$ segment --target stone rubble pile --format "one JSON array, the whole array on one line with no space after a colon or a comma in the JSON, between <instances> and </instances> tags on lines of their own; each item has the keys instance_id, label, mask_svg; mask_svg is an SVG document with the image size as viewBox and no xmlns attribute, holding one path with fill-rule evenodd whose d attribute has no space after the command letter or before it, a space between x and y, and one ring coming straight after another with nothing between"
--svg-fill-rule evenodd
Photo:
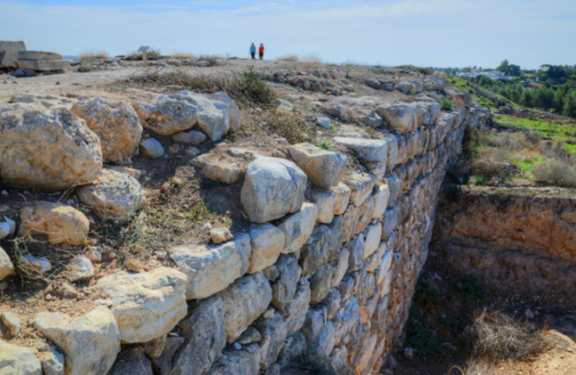
<instances>
[{"instance_id":1,"label":"stone rubble pile","mask_svg":"<svg viewBox=\"0 0 576 375\"><path fill-rule=\"evenodd\" d=\"M444 113L433 100L401 104L372 103L371 107L381 119L382 139L371 139L367 132L346 132L332 141L350 154L324 150L307 143L288 146L289 159L256 155L247 168L242 183L240 202L252 226L247 233L213 235L224 242L211 245L190 244L166 249L176 269L162 267L146 272L119 272L100 279L92 289L105 297L90 313L76 318L57 312L38 313L33 325L60 348L38 356L31 350L0 342L0 364L19 374L78 374L239 374L244 375L277 374L308 347L359 375L379 371L397 344L407 317L418 274L426 260L435 214L436 200L447 162L458 154L466 126L480 126L488 115L462 96L462 105ZM138 181L126 173L103 167L103 162L124 163L139 151L150 157L163 157L150 137L141 142L143 128L186 145L219 140L240 125L240 111L224 93L207 96L189 92L159 96L132 106L100 97L79 101L69 109L62 105L46 106L35 103L13 103L0 106L0 178L21 188L57 191L77 186L78 199L103 218L126 221L145 204L145 196ZM50 233L49 242L76 244L86 242L86 216L67 205L39 201L21 211L20 235ZM195 165L206 175L227 184L242 178L234 169L212 168L213 162L199 157ZM89 257L76 258L70 281L90 276ZM0 281L13 273L10 258L0 248ZM344 121L348 108L338 103L327 113ZM361 165L360 171L347 171L350 155L356 155ZM46 268L40 258L30 261L37 273ZM282 76L289 84L296 75L287 72ZM393 88L399 90L405 83L395 82Z\"/></svg>"}]
</instances>

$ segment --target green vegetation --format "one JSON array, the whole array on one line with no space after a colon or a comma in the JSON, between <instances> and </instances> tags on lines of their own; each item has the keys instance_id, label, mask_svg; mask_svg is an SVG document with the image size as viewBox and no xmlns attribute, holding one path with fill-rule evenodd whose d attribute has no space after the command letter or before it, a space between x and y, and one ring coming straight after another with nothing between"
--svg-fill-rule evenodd
<instances>
[{"instance_id":1,"label":"green vegetation","mask_svg":"<svg viewBox=\"0 0 576 375\"><path fill-rule=\"evenodd\" d=\"M326 150L330 151L331 149L330 143L326 140L322 140L324 141L317 141L315 144L315 146L320 148Z\"/></svg>"},{"instance_id":2,"label":"green vegetation","mask_svg":"<svg viewBox=\"0 0 576 375\"><path fill-rule=\"evenodd\" d=\"M415 306L410 309L406 332L407 337L406 342L407 346L414 348L416 351L417 355L427 362L438 362L442 356L442 346L433 329L431 328L423 322L424 318L422 312L418 307Z\"/></svg>"},{"instance_id":3,"label":"green vegetation","mask_svg":"<svg viewBox=\"0 0 576 375\"><path fill-rule=\"evenodd\" d=\"M448 82L449 82L460 91L464 91L466 90L470 92L473 101L481 105L482 107L491 109L496 110L498 107L495 102L497 100L508 104L515 108L519 108L519 105L510 101L504 97L496 93L481 89L472 83L468 81L458 77L454 76L447 76L446 78Z\"/></svg>"},{"instance_id":4,"label":"green vegetation","mask_svg":"<svg viewBox=\"0 0 576 375\"><path fill-rule=\"evenodd\" d=\"M453 102L449 99L445 98L442 98L441 101L441 109L444 110L451 110L453 106Z\"/></svg>"},{"instance_id":5,"label":"green vegetation","mask_svg":"<svg viewBox=\"0 0 576 375\"><path fill-rule=\"evenodd\" d=\"M132 60L143 60L143 56L142 52L133 52L129 54L129 59ZM147 52L147 54L148 58L161 56L160 50L151 48Z\"/></svg>"},{"instance_id":6,"label":"green vegetation","mask_svg":"<svg viewBox=\"0 0 576 375\"><path fill-rule=\"evenodd\" d=\"M553 121L534 120L509 116L503 115L495 118L499 125L509 128L534 131L545 137L548 137L555 140L561 140L573 137L576 142L576 124L566 124Z\"/></svg>"},{"instance_id":7,"label":"green vegetation","mask_svg":"<svg viewBox=\"0 0 576 375\"><path fill-rule=\"evenodd\" d=\"M91 62L92 61L101 59L103 60L108 59L110 55L105 51L103 50L100 50L96 51L85 51L81 53L80 54L80 59L81 63Z\"/></svg>"}]
</instances>

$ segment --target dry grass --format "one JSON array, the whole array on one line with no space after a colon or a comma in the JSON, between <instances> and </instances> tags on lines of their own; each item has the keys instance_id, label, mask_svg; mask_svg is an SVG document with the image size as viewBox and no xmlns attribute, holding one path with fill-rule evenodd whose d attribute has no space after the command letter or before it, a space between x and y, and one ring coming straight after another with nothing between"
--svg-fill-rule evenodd
<instances>
[{"instance_id":1,"label":"dry grass","mask_svg":"<svg viewBox=\"0 0 576 375\"><path fill-rule=\"evenodd\" d=\"M458 366L453 366L449 371L447 375L500 375L500 373L496 367L490 364L483 362L474 362L462 368Z\"/></svg>"},{"instance_id":2,"label":"dry grass","mask_svg":"<svg viewBox=\"0 0 576 375\"><path fill-rule=\"evenodd\" d=\"M506 360L515 360L522 359L539 352L544 348L544 339L541 334L533 325L523 322L516 321L500 312L483 310L477 316L473 324L473 331L477 339L475 344L474 353L476 357L491 361Z\"/></svg>"},{"instance_id":3,"label":"dry grass","mask_svg":"<svg viewBox=\"0 0 576 375\"><path fill-rule=\"evenodd\" d=\"M216 55L199 55L197 58L198 61L207 61L209 62L211 66L224 65L224 57Z\"/></svg>"},{"instance_id":4,"label":"dry grass","mask_svg":"<svg viewBox=\"0 0 576 375\"><path fill-rule=\"evenodd\" d=\"M293 54L291 55L282 56L276 59L276 61L293 62L299 62L300 60L300 59L297 55Z\"/></svg>"},{"instance_id":5,"label":"dry grass","mask_svg":"<svg viewBox=\"0 0 576 375\"><path fill-rule=\"evenodd\" d=\"M559 160L548 160L534 166L532 172L536 180L541 183L568 188L576 188L576 168L572 165L565 161Z\"/></svg>"},{"instance_id":6,"label":"dry grass","mask_svg":"<svg viewBox=\"0 0 576 375\"><path fill-rule=\"evenodd\" d=\"M299 58L299 63L298 65L301 70L307 71L311 71L319 69L324 69L325 65L323 61L317 54L311 53L310 54L304 55Z\"/></svg>"},{"instance_id":7,"label":"dry grass","mask_svg":"<svg viewBox=\"0 0 576 375\"><path fill-rule=\"evenodd\" d=\"M171 58L175 59L184 60L194 60L198 58L193 54L190 53L180 52L179 51L174 53L171 56Z\"/></svg>"},{"instance_id":8,"label":"dry grass","mask_svg":"<svg viewBox=\"0 0 576 375\"><path fill-rule=\"evenodd\" d=\"M191 74L181 69L167 72L153 71L147 71L136 74L126 80L131 86L138 85L146 85L167 86L174 85L181 86L187 89L205 93L211 93L220 91L224 91L235 100L250 106L267 106L271 105L278 95L267 83L262 76L252 70L241 73L224 73L208 74L200 72Z\"/></svg>"},{"instance_id":9,"label":"dry grass","mask_svg":"<svg viewBox=\"0 0 576 375\"><path fill-rule=\"evenodd\" d=\"M306 142L314 144L316 141L316 126L313 121L307 121L296 114L277 114L272 111L262 111L254 114L242 124L242 129L245 133L253 135L277 135L287 139L289 143L293 144L302 142Z\"/></svg>"},{"instance_id":10,"label":"dry grass","mask_svg":"<svg viewBox=\"0 0 576 375\"><path fill-rule=\"evenodd\" d=\"M80 55L80 60L83 62L88 62L101 59L106 60L104 59L109 59L109 54L104 50L97 50L93 51L83 51Z\"/></svg>"}]
</instances>

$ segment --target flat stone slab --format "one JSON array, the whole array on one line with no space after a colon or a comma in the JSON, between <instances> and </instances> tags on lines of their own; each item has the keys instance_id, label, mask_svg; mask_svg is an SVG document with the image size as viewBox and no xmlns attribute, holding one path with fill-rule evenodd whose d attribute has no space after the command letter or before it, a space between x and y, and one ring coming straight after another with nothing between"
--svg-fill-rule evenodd
<instances>
[{"instance_id":1,"label":"flat stone slab","mask_svg":"<svg viewBox=\"0 0 576 375\"><path fill-rule=\"evenodd\" d=\"M33 51L19 50L18 53L18 59L21 60L63 60L62 55L56 52Z\"/></svg>"},{"instance_id":2,"label":"flat stone slab","mask_svg":"<svg viewBox=\"0 0 576 375\"><path fill-rule=\"evenodd\" d=\"M0 67L11 67L15 68L17 59L18 51L0 51Z\"/></svg>"},{"instance_id":3,"label":"flat stone slab","mask_svg":"<svg viewBox=\"0 0 576 375\"><path fill-rule=\"evenodd\" d=\"M8 41L0 40L0 51L25 51L26 49L25 43L22 41Z\"/></svg>"},{"instance_id":4,"label":"flat stone slab","mask_svg":"<svg viewBox=\"0 0 576 375\"><path fill-rule=\"evenodd\" d=\"M38 71L51 71L56 70L71 69L70 62L66 60L17 60L16 64L17 64L19 68L24 70L26 69L30 69Z\"/></svg>"}]
</instances>

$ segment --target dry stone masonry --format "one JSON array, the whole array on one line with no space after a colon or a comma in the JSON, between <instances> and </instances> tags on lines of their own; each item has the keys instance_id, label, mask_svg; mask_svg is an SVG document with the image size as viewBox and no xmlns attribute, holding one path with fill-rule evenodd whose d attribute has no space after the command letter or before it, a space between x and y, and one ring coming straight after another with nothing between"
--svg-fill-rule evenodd
<instances>
[{"instance_id":1,"label":"dry stone masonry","mask_svg":"<svg viewBox=\"0 0 576 375\"><path fill-rule=\"evenodd\" d=\"M93 309L80 317L52 311L37 312L32 325L60 349L36 351L0 341L0 373L35 374L147 374L244 375L277 374L308 348L358 375L380 370L399 343L418 275L426 260L435 217L437 197L447 163L459 153L465 128L482 126L488 114L459 92L447 92L457 105L450 111L441 111L436 101L425 95L408 102L385 103L376 98L341 97L341 102L320 104L331 122L363 118L371 133L354 126L342 125L330 151L305 143L287 146L285 157L264 156L228 148L229 155L243 155L250 161L242 169L202 154L191 161L204 178L240 187L239 203L248 221L244 232L205 228L214 244L191 243L162 250L171 267L141 268L136 260L127 269L95 280L90 292L98 296ZM134 169L103 164L125 164L139 152L151 160L167 157L160 141L143 134L143 129L187 146L220 141L230 132L238 131L241 118L239 107L224 93L204 95L186 91L134 102L103 99L21 98L0 107L0 175L2 181L27 190L60 191L74 187L79 201L94 214L109 220L126 223L146 204L146 196ZM35 201L20 211L19 236L47 236L51 244L85 245L91 220L69 204ZM92 279L102 255L97 250L75 256L64 269L70 283ZM369 88L418 94L425 90L445 90L442 82L430 76L423 82L367 80ZM303 81L289 71L275 73L268 78L314 90L332 87L333 73L318 74L316 81ZM52 266L45 258L26 256L18 259L22 268L40 275ZM13 263L4 250L0 248L0 282L14 274ZM17 317L3 314L3 324L15 331L19 324ZM79 292L69 283L52 291L66 296ZM6 219L6 237L17 229Z\"/></svg>"}]
</instances>

